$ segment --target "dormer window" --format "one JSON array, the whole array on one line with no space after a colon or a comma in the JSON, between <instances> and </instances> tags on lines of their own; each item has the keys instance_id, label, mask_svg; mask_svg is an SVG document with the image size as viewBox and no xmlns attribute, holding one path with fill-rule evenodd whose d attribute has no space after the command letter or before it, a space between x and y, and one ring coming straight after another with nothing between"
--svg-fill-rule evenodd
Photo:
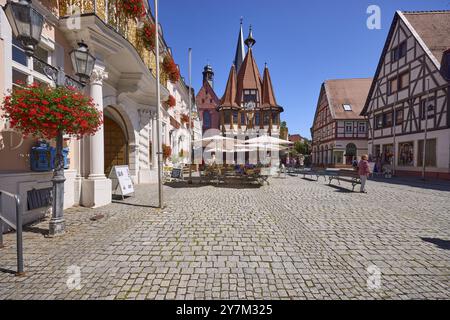
<instances>
[{"instance_id":1,"label":"dormer window","mask_svg":"<svg viewBox=\"0 0 450 320\"><path fill-rule=\"evenodd\" d=\"M349 104L343 104L343 109L346 111L352 111L352 106Z\"/></svg>"}]
</instances>

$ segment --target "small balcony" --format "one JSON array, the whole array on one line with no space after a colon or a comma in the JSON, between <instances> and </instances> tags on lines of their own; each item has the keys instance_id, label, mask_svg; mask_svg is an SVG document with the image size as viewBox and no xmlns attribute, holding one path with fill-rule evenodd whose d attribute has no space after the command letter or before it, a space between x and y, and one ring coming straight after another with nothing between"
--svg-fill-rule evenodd
<instances>
[{"instance_id":1,"label":"small balcony","mask_svg":"<svg viewBox=\"0 0 450 320\"><path fill-rule=\"evenodd\" d=\"M117 14L116 8L114 0L61 0L59 3L59 14L60 18L66 18L79 14L82 16L94 15L103 22L110 28L119 34L135 48L143 62L156 79L156 57L154 52L147 49L141 39L139 25L136 19L126 19ZM167 86L168 77L164 72L160 72L161 85ZM151 16L148 17L153 20Z\"/></svg>"}]
</instances>

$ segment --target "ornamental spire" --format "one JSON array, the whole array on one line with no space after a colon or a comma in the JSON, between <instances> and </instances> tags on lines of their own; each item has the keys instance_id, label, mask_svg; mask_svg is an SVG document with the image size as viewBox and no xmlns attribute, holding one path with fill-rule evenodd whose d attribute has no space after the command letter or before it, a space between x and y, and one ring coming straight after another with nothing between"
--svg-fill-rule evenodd
<instances>
[{"instance_id":1,"label":"ornamental spire","mask_svg":"<svg viewBox=\"0 0 450 320\"><path fill-rule=\"evenodd\" d=\"M236 70L236 72L239 72L239 70L244 60L245 56L245 49L243 33L243 19L241 16L240 29L238 39L234 63Z\"/></svg>"},{"instance_id":2,"label":"ornamental spire","mask_svg":"<svg viewBox=\"0 0 450 320\"><path fill-rule=\"evenodd\" d=\"M246 44L248 48L252 48L255 45L256 41L253 36L252 27L250 24L249 34L246 40L245 39L245 44Z\"/></svg>"}]
</instances>

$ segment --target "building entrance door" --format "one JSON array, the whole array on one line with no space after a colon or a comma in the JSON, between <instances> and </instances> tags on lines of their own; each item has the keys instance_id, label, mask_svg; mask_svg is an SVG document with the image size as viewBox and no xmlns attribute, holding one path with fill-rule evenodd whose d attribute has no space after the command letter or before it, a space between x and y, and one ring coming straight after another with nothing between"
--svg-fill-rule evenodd
<instances>
[{"instance_id":1,"label":"building entrance door","mask_svg":"<svg viewBox=\"0 0 450 320\"><path fill-rule=\"evenodd\" d=\"M108 176L113 166L124 165L128 165L128 143L125 135L122 129L114 120L110 118L105 116L104 121L104 148L105 174Z\"/></svg>"}]
</instances>

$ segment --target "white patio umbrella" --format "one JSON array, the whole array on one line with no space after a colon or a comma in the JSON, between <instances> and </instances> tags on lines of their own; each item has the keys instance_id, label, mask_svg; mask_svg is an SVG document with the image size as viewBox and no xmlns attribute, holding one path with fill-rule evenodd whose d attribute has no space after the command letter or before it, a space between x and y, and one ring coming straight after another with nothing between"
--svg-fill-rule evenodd
<instances>
[{"instance_id":1,"label":"white patio umbrella","mask_svg":"<svg viewBox=\"0 0 450 320\"><path fill-rule=\"evenodd\" d=\"M235 141L235 139L226 137L219 135L215 135L210 137L205 137L199 140L193 141L194 144L201 142L203 146L206 146L212 142L216 143L216 144L225 142L230 141Z\"/></svg>"},{"instance_id":2,"label":"white patio umbrella","mask_svg":"<svg viewBox=\"0 0 450 320\"><path fill-rule=\"evenodd\" d=\"M266 135L251 139L246 141L246 144L258 144L273 145L277 146L278 145L293 145L293 143L289 141L270 136L269 136Z\"/></svg>"}]
</instances>

